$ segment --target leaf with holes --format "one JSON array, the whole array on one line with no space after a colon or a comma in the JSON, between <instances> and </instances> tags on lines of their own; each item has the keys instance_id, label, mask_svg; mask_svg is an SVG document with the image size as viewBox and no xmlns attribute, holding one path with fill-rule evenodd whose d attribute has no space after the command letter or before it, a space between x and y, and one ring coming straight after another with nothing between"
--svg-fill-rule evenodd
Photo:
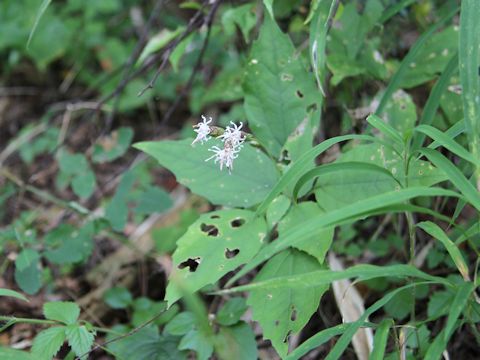
<instances>
[{"instance_id":1,"label":"leaf with holes","mask_svg":"<svg viewBox=\"0 0 480 360\"><path fill-rule=\"evenodd\" d=\"M318 106L319 93L312 78L305 70L295 49L287 35L283 34L274 21L269 17L265 17L264 23L261 29L259 38L254 42L247 67L244 84L245 100L244 105L250 127L254 134L271 155L279 157L281 150L287 139L305 119L310 119L311 113L310 109Z\"/></svg>"},{"instance_id":2,"label":"leaf with holes","mask_svg":"<svg viewBox=\"0 0 480 360\"><path fill-rule=\"evenodd\" d=\"M165 299L170 305L181 297L179 286L190 291L197 291L206 285L214 283L226 274L247 262L255 255L263 244L263 240L266 234L266 225L263 218L253 218L253 212L245 210L221 210L202 215L196 222L191 225L187 231L177 242L177 249L173 255L173 263L175 270L168 285Z\"/></svg>"},{"instance_id":3,"label":"leaf with holes","mask_svg":"<svg viewBox=\"0 0 480 360\"><path fill-rule=\"evenodd\" d=\"M303 328L317 308L322 295L328 289L328 285L305 288L259 289L251 291L248 303L253 309L253 319L259 322L263 330L264 338L270 339L277 352L283 357L288 353L288 337L292 334L296 334ZM297 250L292 249L283 251L268 261L256 277L255 282L271 279L282 276L306 273L322 269L322 267L315 258Z\"/></svg>"},{"instance_id":4,"label":"leaf with holes","mask_svg":"<svg viewBox=\"0 0 480 360\"><path fill-rule=\"evenodd\" d=\"M218 164L205 160L212 156L212 152L208 151L209 146L203 145L191 146L191 139L175 141L144 142L135 144L136 148L143 151L157 159L161 165L167 168L175 174L177 181L191 189L191 191L206 198L214 204L225 205L233 207L249 207L262 201L276 182L278 178L278 172L273 162L261 151L246 144L235 161L231 174L225 169L221 171ZM210 144L222 146L215 140L210 140Z\"/></svg>"}]
</instances>

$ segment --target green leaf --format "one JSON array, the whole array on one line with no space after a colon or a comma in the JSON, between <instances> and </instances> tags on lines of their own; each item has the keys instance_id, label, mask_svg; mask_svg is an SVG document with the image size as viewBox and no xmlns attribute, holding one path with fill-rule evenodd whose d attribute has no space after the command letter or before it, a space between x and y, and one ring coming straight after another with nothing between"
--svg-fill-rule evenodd
<instances>
[{"instance_id":1,"label":"green leaf","mask_svg":"<svg viewBox=\"0 0 480 360\"><path fill-rule=\"evenodd\" d=\"M258 251L263 244L263 240L266 235L266 228L265 221L260 218L253 218L253 212L242 210L223 210L202 215L177 242L177 249L173 255L173 266L175 270L168 285L165 298L170 305L181 297L179 290L173 281L193 292L207 285L212 284L229 272L234 270L239 266L249 261Z\"/></svg>"},{"instance_id":2,"label":"green leaf","mask_svg":"<svg viewBox=\"0 0 480 360\"><path fill-rule=\"evenodd\" d=\"M399 145L403 145L403 140L402 138L397 131L397 130L392 127L389 123L385 122L380 118L374 114L370 114L366 119L369 124L376 128L389 138L390 138L390 140L396 141Z\"/></svg>"},{"instance_id":3,"label":"green leaf","mask_svg":"<svg viewBox=\"0 0 480 360\"><path fill-rule=\"evenodd\" d=\"M13 290L2 288L0 288L0 297L2 296L7 297L11 297L26 301L28 302L29 300L22 294Z\"/></svg>"},{"instance_id":4,"label":"green leaf","mask_svg":"<svg viewBox=\"0 0 480 360\"><path fill-rule=\"evenodd\" d=\"M80 308L76 303L70 302L64 302L56 301L54 302L48 302L43 305L43 311L45 318L51 320L55 320L67 324L75 324L79 316L80 312Z\"/></svg>"},{"instance_id":5,"label":"green leaf","mask_svg":"<svg viewBox=\"0 0 480 360\"><path fill-rule=\"evenodd\" d=\"M94 222L88 222L83 224L82 228L79 230L73 226L67 224L63 224L55 228L44 237L44 242L46 245L46 250L43 255L51 262L55 264L69 264L79 262L88 258L93 250L93 238L95 230L95 226Z\"/></svg>"},{"instance_id":6,"label":"green leaf","mask_svg":"<svg viewBox=\"0 0 480 360\"><path fill-rule=\"evenodd\" d=\"M0 358L3 360L40 360L30 353L0 346Z\"/></svg>"},{"instance_id":7,"label":"green leaf","mask_svg":"<svg viewBox=\"0 0 480 360\"><path fill-rule=\"evenodd\" d=\"M429 221L417 223L417 226L442 243L445 247L460 273L465 280L469 280L469 274L468 267L460 251L456 245L452 242L442 229L437 225Z\"/></svg>"},{"instance_id":8,"label":"green leaf","mask_svg":"<svg viewBox=\"0 0 480 360\"><path fill-rule=\"evenodd\" d=\"M475 285L471 282L465 282L459 286L452 304L450 308L448 319L445 327L444 340L447 341L449 340L453 332L458 318L464 309L471 295L475 288Z\"/></svg>"},{"instance_id":9,"label":"green leaf","mask_svg":"<svg viewBox=\"0 0 480 360\"><path fill-rule=\"evenodd\" d=\"M30 249L26 248L28 249L25 249L20 252L15 260L15 264L16 268L20 271L22 271L29 267L33 264L38 264L38 262L40 258L40 254L36 250Z\"/></svg>"},{"instance_id":10,"label":"green leaf","mask_svg":"<svg viewBox=\"0 0 480 360\"><path fill-rule=\"evenodd\" d=\"M253 43L249 61L247 66L244 84L245 100L244 106L250 128L255 136L274 158L278 158L287 138L291 135L304 119L310 119L311 113L310 108L314 105L318 106L318 92L311 77L304 68L288 36L282 33L271 17L265 17L258 40Z\"/></svg>"},{"instance_id":11,"label":"green leaf","mask_svg":"<svg viewBox=\"0 0 480 360\"><path fill-rule=\"evenodd\" d=\"M253 311L253 319L259 322L263 330L264 339L270 339L276 351L283 357L288 353L288 337L299 332L306 324L318 307L322 295L328 288L327 284L314 287L304 288L265 289L259 288L251 291L247 302ZM317 270L322 267L314 258L294 249L284 251L269 260L256 277L254 281L259 282L274 279L280 277L302 274Z\"/></svg>"},{"instance_id":12,"label":"green leaf","mask_svg":"<svg viewBox=\"0 0 480 360\"><path fill-rule=\"evenodd\" d=\"M258 358L257 344L255 339L255 335L249 325L243 322L235 325L236 326L220 327L219 333L216 338L216 351L218 354L220 359L239 360L250 360Z\"/></svg>"},{"instance_id":13,"label":"green leaf","mask_svg":"<svg viewBox=\"0 0 480 360\"><path fill-rule=\"evenodd\" d=\"M480 3L475 0L466 0L461 3L459 51L459 66L462 89L463 104L465 120L465 125L469 139L471 152L474 158L480 159L480 103L478 98L480 93L480 82L479 78L480 58L480 50L478 46L480 42L480 24L478 20L480 15ZM476 175L478 187L480 188L480 167L477 166Z\"/></svg>"},{"instance_id":14,"label":"green leaf","mask_svg":"<svg viewBox=\"0 0 480 360\"><path fill-rule=\"evenodd\" d=\"M369 358L369 360L383 360L385 356L385 352L388 338L389 331L394 323L392 319L384 319L380 324L376 330L374 338L373 348Z\"/></svg>"},{"instance_id":15,"label":"green leaf","mask_svg":"<svg viewBox=\"0 0 480 360\"><path fill-rule=\"evenodd\" d=\"M303 251L316 258L321 265L324 261L325 255L330 248L333 238L334 232L334 228L326 228L321 232L314 236L306 236L302 241L295 245L296 248ZM285 217L278 223L278 232L281 237L287 230L293 226L298 225L308 219L321 214L325 212L315 203L313 202L303 202L294 206L293 206Z\"/></svg>"},{"instance_id":16,"label":"green leaf","mask_svg":"<svg viewBox=\"0 0 480 360\"><path fill-rule=\"evenodd\" d=\"M281 290L287 288L294 288L307 289L327 285L334 281L352 278L356 278L359 282L373 279L386 277L403 278L411 277L432 282L440 283L446 286L452 286L451 282L441 277L436 277L423 272L409 265L402 265L404 264L385 266L380 266L365 264L360 265L356 265L341 271L323 270L312 271L298 275L287 275L255 282L215 292L217 294L226 294L244 291L252 291L257 289L266 290Z\"/></svg>"},{"instance_id":17,"label":"green leaf","mask_svg":"<svg viewBox=\"0 0 480 360\"><path fill-rule=\"evenodd\" d=\"M403 80L411 67L411 63L415 60L427 41L436 33L438 29L451 19L459 10L455 9L438 21L420 36L404 58L399 68L390 81L382 97L375 113L377 115L381 114L390 98L394 93L397 90L401 87ZM443 70L444 66L443 64L440 71Z\"/></svg>"},{"instance_id":18,"label":"green leaf","mask_svg":"<svg viewBox=\"0 0 480 360\"><path fill-rule=\"evenodd\" d=\"M92 195L95 189L96 185L96 178L94 173L90 168L82 174L76 175L73 179L71 184L73 190L76 195L83 199L87 199Z\"/></svg>"},{"instance_id":19,"label":"green leaf","mask_svg":"<svg viewBox=\"0 0 480 360\"><path fill-rule=\"evenodd\" d=\"M273 1L275 0L263 0L264 5L268 12L271 18L274 19L273 6Z\"/></svg>"},{"instance_id":20,"label":"green leaf","mask_svg":"<svg viewBox=\"0 0 480 360\"><path fill-rule=\"evenodd\" d=\"M246 300L240 297L234 297L236 298L229 299L222 307L218 312L216 316L216 322L221 325L226 326L234 325L239 322L241 317L247 309Z\"/></svg>"},{"instance_id":21,"label":"green leaf","mask_svg":"<svg viewBox=\"0 0 480 360\"><path fill-rule=\"evenodd\" d=\"M93 150L92 159L94 163L102 163L112 161L122 156L128 149L133 137L133 132L132 128L128 127L122 127L110 133L111 135L101 140L95 145Z\"/></svg>"},{"instance_id":22,"label":"green leaf","mask_svg":"<svg viewBox=\"0 0 480 360\"><path fill-rule=\"evenodd\" d=\"M291 205L291 201L286 195L280 195L274 199L269 206L265 214L267 222L269 228L273 227L276 224L282 219L289 209Z\"/></svg>"},{"instance_id":23,"label":"green leaf","mask_svg":"<svg viewBox=\"0 0 480 360\"><path fill-rule=\"evenodd\" d=\"M457 167L450 162L446 157L437 151L425 148L421 148L420 152L426 155L429 160L437 167L442 169L448 177L448 178L452 183L465 197L468 202L478 210L480 211L480 194Z\"/></svg>"},{"instance_id":24,"label":"green leaf","mask_svg":"<svg viewBox=\"0 0 480 360\"><path fill-rule=\"evenodd\" d=\"M40 20L47 9L51 2L51 0L43 0L40 6L35 19L34 24L31 30L27 41L26 47L28 50L31 41L35 32L40 21Z\"/></svg>"},{"instance_id":25,"label":"green leaf","mask_svg":"<svg viewBox=\"0 0 480 360\"><path fill-rule=\"evenodd\" d=\"M111 308L116 309L120 309L127 308L131 304L133 299L131 293L127 288L123 287L115 287L108 289L104 296L104 300Z\"/></svg>"},{"instance_id":26,"label":"green leaf","mask_svg":"<svg viewBox=\"0 0 480 360\"><path fill-rule=\"evenodd\" d=\"M187 311L176 315L165 327L164 331L172 335L184 335L194 329L195 323L195 318L192 313Z\"/></svg>"},{"instance_id":27,"label":"green leaf","mask_svg":"<svg viewBox=\"0 0 480 360\"><path fill-rule=\"evenodd\" d=\"M33 342L32 349L33 354L40 359L51 360L57 353L60 349L66 339L65 326L57 326L44 330L37 334Z\"/></svg>"},{"instance_id":28,"label":"green leaf","mask_svg":"<svg viewBox=\"0 0 480 360\"><path fill-rule=\"evenodd\" d=\"M118 360L181 360L186 359L186 353L178 349L179 338L177 337L159 335L157 327L151 326L147 326L124 338L107 345L109 350L113 352Z\"/></svg>"},{"instance_id":29,"label":"green leaf","mask_svg":"<svg viewBox=\"0 0 480 360\"><path fill-rule=\"evenodd\" d=\"M157 52L163 48L170 42L178 36L184 32L185 28L184 26L180 26L173 31L166 29L164 29L150 39L143 49L143 50L138 59L137 64L138 65L144 62L145 59L150 55Z\"/></svg>"},{"instance_id":30,"label":"green leaf","mask_svg":"<svg viewBox=\"0 0 480 360\"><path fill-rule=\"evenodd\" d=\"M221 22L227 33L231 34L235 34L235 25L237 25L241 32L244 38L245 42L249 43L249 33L254 27L257 21L255 13L255 4L249 3L229 9L227 9L222 15Z\"/></svg>"},{"instance_id":31,"label":"green leaf","mask_svg":"<svg viewBox=\"0 0 480 360\"><path fill-rule=\"evenodd\" d=\"M194 350L197 354L197 360L208 360L213 352L213 346L210 340L203 335L199 330L194 329L187 333L181 340L178 346L178 350L188 350L186 349Z\"/></svg>"},{"instance_id":32,"label":"green leaf","mask_svg":"<svg viewBox=\"0 0 480 360\"><path fill-rule=\"evenodd\" d=\"M94 334L87 330L86 326L81 326L75 324L66 326L66 335L68 342L75 354L79 357L89 352L93 344L94 340Z\"/></svg>"},{"instance_id":33,"label":"green leaf","mask_svg":"<svg viewBox=\"0 0 480 360\"><path fill-rule=\"evenodd\" d=\"M142 193L140 197L137 205L134 211L138 214L145 214L160 213L165 211L169 209L173 204L172 200L167 192L161 188L152 186L149 186L146 191Z\"/></svg>"},{"instance_id":34,"label":"green leaf","mask_svg":"<svg viewBox=\"0 0 480 360\"><path fill-rule=\"evenodd\" d=\"M177 181L191 189L195 193L203 196L213 203L235 207L248 207L256 204L263 200L265 196L277 181L278 173L273 162L262 152L247 144L238 155L231 174L226 170L221 171L218 165L211 161L204 161L212 155L207 146L198 145L194 147L190 146L191 140L167 141L137 143L133 146L143 151L157 159L161 165L167 168L175 174ZM217 140L212 143L221 146Z\"/></svg>"},{"instance_id":35,"label":"green leaf","mask_svg":"<svg viewBox=\"0 0 480 360\"><path fill-rule=\"evenodd\" d=\"M32 261L29 266L21 270L17 268L15 270L15 280L19 287L25 292L30 295L35 294L40 289L42 285L41 278L41 270L39 259L36 261Z\"/></svg>"}]
</instances>

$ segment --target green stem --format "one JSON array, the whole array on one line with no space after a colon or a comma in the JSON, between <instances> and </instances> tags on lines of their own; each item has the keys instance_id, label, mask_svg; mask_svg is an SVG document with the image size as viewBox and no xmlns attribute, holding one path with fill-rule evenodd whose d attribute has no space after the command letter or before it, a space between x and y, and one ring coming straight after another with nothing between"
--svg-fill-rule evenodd
<instances>
[{"instance_id":1,"label":"green stem","mask_svg":"<svg viewBox=\"0 0 480 360\"><path fill-rule=\"evenodd\" d=\"M62 324L58 322L53 320L38 319L26 318L19 318L12 316L6 316L0 315L0 321L2 321L11 322L12 324L21 323L35 324L46 325L59 325Z\"/></svg>"}]
</instances>

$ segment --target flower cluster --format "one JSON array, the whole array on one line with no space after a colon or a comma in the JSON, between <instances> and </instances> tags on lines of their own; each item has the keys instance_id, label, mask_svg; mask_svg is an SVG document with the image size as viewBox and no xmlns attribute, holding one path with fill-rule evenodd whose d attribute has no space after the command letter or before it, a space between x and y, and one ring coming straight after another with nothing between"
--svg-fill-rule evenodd
<instances>
[{"instance_id":1,"label":"flower cluster","mask_svg":"<svg viewBox=\"0 0 480 360\"><path fill-rule=\"evenodd\" d=\"M223 142L223 149L217 146L213 146L208 150L214 153L211 157L208 158L204 161L214 160L214 162L220 164L220 168L222 171L224 166L231 172L233 168L233 161L237 158L240 151L246 138L241 129L243 125L242 121L238 127L234 122L230 122L232 126L227 126L223 133L216 138L219 139ZM202 144L210 139L211 139L212 129L209 125L212 121L211 116L207 122L206 117L202 115L203 121L194 126L194 131L198 134L192 143L192 146L199 141Z\"/></svg>"}]
</instances>

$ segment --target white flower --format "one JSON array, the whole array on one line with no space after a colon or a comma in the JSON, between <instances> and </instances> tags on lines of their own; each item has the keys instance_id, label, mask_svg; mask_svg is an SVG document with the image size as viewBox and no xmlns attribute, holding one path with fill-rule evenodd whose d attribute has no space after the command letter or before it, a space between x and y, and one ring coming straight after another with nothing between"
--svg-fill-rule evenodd
<instances>
[{"instance_id":1,"label":"white flower","mask_svg":"<svg viewBox=\"0 0 480 360\"><path fill-rule=\"evenodd\" d=\"M220 169L223 170L224 164L227 169L229 169L230 174L233 167L233 161L238 157L238 153L240 150L240 148L231 146L229 143L226 143L223 150L216 146L214 146L207 150L215 153L214 155L205 160L206 161L213 159L215 163L220 162Z\"/></svg>"},{"instance_id":2,"label":"white flower","mask_svg":"<svg viewBox=\"0 0 480 360\"><path fill-rule=\"evenodd\" d=\"M225 130L225 132L220 136L219 137L225 144L230 143L232 147L239 150L245 140L245 136L241 135L243 134L241 130L243 126L243 122L240 122L240 126L237 126L235 123L231 122L232 126L232 127L228 126Z\"/></svg>"},{"instance_id":3,"label":"white flower","mask_svg":"<svg viewBox=\"0 0 480 360\"><path fill-rule=\"evenodd\" d=\"M212 137L208 136L211 132L211 129L209 125L212 121L212 119L210 116L208 122L206 118L206 117L202 115L203 122L199 122L199 123L193 126L194 130L197 134L196 138L194 140L191 144L192 146L196 143L200 141L201 145L202 144L207 141Z\"/></svg>"}]
</instances>

